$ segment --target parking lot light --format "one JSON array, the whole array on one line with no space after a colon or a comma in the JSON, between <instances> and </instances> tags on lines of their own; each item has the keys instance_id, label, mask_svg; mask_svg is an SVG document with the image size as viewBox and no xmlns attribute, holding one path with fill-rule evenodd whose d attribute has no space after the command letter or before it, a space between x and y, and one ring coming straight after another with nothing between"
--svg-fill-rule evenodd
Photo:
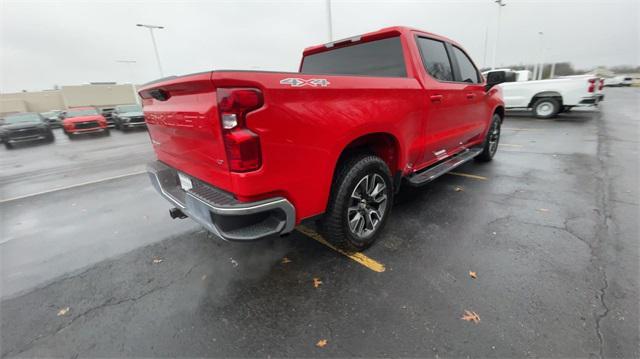
<instances>
[{"instance_id":1,"label":"parking lot light","mask_svg":"<svg viewBox=\"0 0 640 359\"><path fill-rule=\"evenodd\" d=\"M139 97L137 92L136 89L135 83L133 79L134 77L134 73L132 67L132 65L137 63L137 61L133 60L115 60L117 63L126 64L128 68L129 72L129 77L130 79L133 92L135 101L137 103L139 103Z\"/></svg>"},{"instance_id":2,"label":"parking lot light","mask_svg":"<svg viewBox=\"0 0 640 359\"><path fill-rule=\"evenodd\" d=\"M136 24L136 26L140 27L144 27L148 29L150 33L153 46L157 62L157 64L159 69L160 77L164 77L163 71L159 55L155 38L153 30L156 29L164 29L164 27L162 26L156 25L140 24Z\"/></svg>"},{"instance_id":3,"label":"parking lot light","mask_svg":"<svg viewBox=\"0 0 640 359\"><path fill-rule=\"evenodd\" d=\"M498 4L498 8L497 23L496 32L495 43L493 49L492 64L491 69L495 69L496 67L496 63L497 49L499 41L500 33L500 25L501 11L502 7L506 6L506 5L503 1L505 0L494 0L495 3Z\"/></svg>"}]
</instances>

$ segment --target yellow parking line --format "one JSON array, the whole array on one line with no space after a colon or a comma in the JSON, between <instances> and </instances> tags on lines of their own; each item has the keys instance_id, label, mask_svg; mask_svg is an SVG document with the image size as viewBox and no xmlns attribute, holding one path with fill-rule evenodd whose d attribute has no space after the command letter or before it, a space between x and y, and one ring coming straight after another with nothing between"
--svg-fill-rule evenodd
<instances>
[{"instance_id":1,"label":"yellow parking line","mask_svg":"<svg viewBox=\"0 0 640 359\"><path fill-rule=\"evenodd\" d=\"M448 172L449 175L454 175L459 176L476 179L479 180L488 180L488 178L486 177L470 174L457 172L456 172Z\"/></svg>"},{"instance_id":2,"label":"yellow parking line","mask_svg":"<svg viewBox=\"0 0 640 359\"><path fill-rule=\"evenodd\" d=\"M523 145L513 144L500 143L499 146L508 147L520 148L524 146Z\"/></svg>"},{"instance_id":3,"label":"yellow parking line","mask_svg":"<svg viewBox=\"0 0 640 359\"><path fill-rule=\"evenodd\" d=\"M377 272L385 272L385 266L381 263L373 259L372 259L360 252L348 252L336 247L325 240L320 234L313 230L303 225L301 225L295 228L300 232L313 239L328 247L333 250L346 256L357 262L371 270Z\"/></svg>"}]
</instances>

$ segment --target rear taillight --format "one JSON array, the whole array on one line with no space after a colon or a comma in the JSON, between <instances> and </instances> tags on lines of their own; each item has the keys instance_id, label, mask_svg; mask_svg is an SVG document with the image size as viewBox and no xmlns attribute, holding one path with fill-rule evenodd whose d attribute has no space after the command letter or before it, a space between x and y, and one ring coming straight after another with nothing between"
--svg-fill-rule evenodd
<instances>
[{"instance_id":1,"label":"rear taillight","mask_svg":"<svg viewBox=\"0 0 640 359\"><path fill-rule=\"evenodd\" d=\"M261 153L259 136L246 127L246 114L263 106L263 98L260 90L253 88L219 88L217 91L218 109L220 117L222 130L222 134L230 170L234 172L246 172L258 169L261 165Z\"/></svg>"},{"instance_id":2,"label":"rear taillight","mask_svg":"<svg viewBox=\"0 0 640 359\"><path fill-rule=\"evenodd\" d=\"M599 81L599 90L603 90L604 86L604 78L600 78Z\"/></svg>"},{"instance_id":3,"label":"rear taillight","mask_svg":"<svg viewBox=\"0 0 640 359\"><path fill-rule=\"evenodd\" d=\"M595 89L595 83L596 79L594 78L592 78L588 80L589 84L588 91L589 93L593 93Z\"/></svg>"}]
</instances>

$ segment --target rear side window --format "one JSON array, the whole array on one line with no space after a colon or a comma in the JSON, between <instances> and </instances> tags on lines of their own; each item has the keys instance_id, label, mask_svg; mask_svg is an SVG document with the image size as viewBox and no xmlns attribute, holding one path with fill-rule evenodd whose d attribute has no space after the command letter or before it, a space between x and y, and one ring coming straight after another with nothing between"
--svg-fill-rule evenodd
<instances>
[{"instance_id":1,"label":"rear side window","mask_svg":"<svg viewBox=\"0 0 640 359\"><path fill-rule=\"evenodd\" d=\"M451 63L445 47L444 42L420 37L417 39L424 66L429 74L437 80L446 81L454 81Z\"/></svg>"},{"instance_id":2,"label":"rear side window","mask_svg":"<svg viewBox=\"0 0 640 359\"><path fill-rule=\"evenodd\" d=\"M303 61L301 72L306 73L346 75L361 75L385 77L406 77L406 70L401 42L399 36L385 39L368 42L331 50L306 56Z\"/></svg>"},{"instance_id":3,"label":"rear side window","mask_svg":"<svg viewBox=\"0 0 640 359\"><path fill-rule=\"evenodd\" d=\"M480 83L480 79L477 70L469 58L462 50L455 46L453 46L453 51L459 66L460 74L461 78L460 81L470 83Z\"/></svg>"}]
</instances>

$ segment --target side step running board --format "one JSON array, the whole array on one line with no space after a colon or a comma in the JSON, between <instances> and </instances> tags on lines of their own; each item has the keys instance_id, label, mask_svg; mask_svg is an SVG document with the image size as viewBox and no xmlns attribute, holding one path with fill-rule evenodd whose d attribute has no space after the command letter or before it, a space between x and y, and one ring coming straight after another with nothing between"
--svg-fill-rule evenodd
<instances>
[{"instance_id":1,"label":"side step running board","mask_svg":"<svg viewBox=\"0 0 640 359\"><path fill-rule=\"evenodd\" d=\"M461 165L471 160L482 152L482 148L472 148L464 151L443 162L407 177L408 183L412 186L421 186L431 181Z\"/></svg>"}]
</instances>

